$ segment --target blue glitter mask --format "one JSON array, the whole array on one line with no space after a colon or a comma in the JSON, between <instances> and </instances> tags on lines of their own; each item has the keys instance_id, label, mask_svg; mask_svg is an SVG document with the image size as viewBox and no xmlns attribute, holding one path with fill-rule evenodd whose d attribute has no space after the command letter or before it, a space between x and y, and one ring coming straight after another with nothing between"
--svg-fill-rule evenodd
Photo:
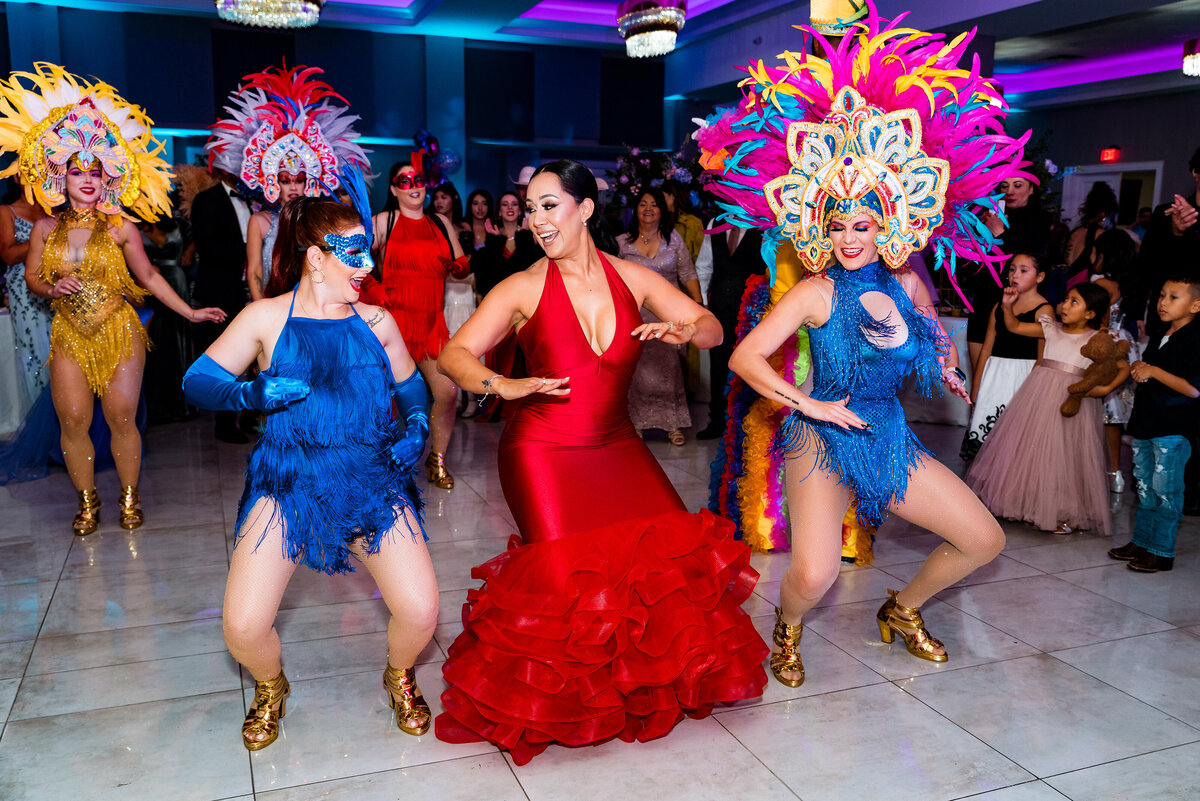
<instances>
[{"instance_id":1,"label":"blue glitter mask","mask_svg":"<svg viewBox=\"0 0 1200 801\"><path fill-rule=\"evenodd\" d=\"M374 263L370 255L370 241L365 233L359 233L346 236L335 234L327 234L323 237L328 247L321 249L334 253L342 263L354 270L373 268Z\"/></svg>"}]
</instances>

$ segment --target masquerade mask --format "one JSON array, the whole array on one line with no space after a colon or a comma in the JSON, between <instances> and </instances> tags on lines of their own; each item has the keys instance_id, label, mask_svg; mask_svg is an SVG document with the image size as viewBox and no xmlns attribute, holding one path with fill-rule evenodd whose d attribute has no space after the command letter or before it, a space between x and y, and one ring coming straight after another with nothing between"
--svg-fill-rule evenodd
<instances>
[{"instance_id":1,"label":"masquerade mask","mask_svg":"<svg viewBox=\"0 0 1200 801\"><path fill-rule=\"evenodd\" d=\"M323 237L327 246L320 248L325 251L334 253L341 262L352 269L356 270L373 268L374 263L370 255L370 241L365 233L359 233L346 236L335 234L328 234Z\"/></svg>"},{"instance_id":2,"label":"masquerade mask","mask_svg":"<svg viewBox=\"0 0 1200 801\"><path fill-rule=\"evenodd\" d=\"M404 190L415 188L422 188L426 186L425 177L419 174L414 175L410 174L400 174L393 180L392 185L397 188Z\"/></svg>"}]
</instances>

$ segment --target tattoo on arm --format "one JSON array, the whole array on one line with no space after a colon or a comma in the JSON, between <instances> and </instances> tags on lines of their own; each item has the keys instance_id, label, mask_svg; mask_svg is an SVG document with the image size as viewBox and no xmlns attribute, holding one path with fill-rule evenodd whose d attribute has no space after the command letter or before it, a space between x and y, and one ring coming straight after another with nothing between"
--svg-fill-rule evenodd
<instances>
[{"instance_id":1,"label":"tattoo on arm","mask_svg":"<svg viewBox=\"0 0 1200 801\"><path fill-rule=\"evenodd\" d=\"M791 398L782 392L776 390L775 394L782 398L790 404L794 405L792 406L798 405L799 402Z\"/></svg>"},{"instance_id":2,"label":"tattoo on arm","mask_svg":"<svg viewBox=\"0 0 1200 801\"><path fill-rule=\"evenodd\" d=\"M384 313L382 309L377 309L376 313L371 318L365 321L370 328L374 327L384 318Z\"/></svg>"}]
</instances>

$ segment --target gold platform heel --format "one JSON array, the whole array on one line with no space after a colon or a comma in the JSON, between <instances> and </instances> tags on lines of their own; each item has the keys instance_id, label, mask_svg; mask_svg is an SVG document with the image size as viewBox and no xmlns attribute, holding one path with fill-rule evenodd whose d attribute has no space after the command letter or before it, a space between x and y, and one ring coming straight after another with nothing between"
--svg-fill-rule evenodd
<instances>
[{"instance_id":1,"label":"gold platform heel","mask_svg":"<svg viewBox=\"0 0 1200 801\"><path fill-rule=\"evenodd\" d=\"M901 636L909 653L919 658L935 662L947 662L949 657L944 653L944 643L929 635L919 609L901 605L895 600L899 592L889 589L890 598L882 605L877 614L877 620L883 644L893 643L895 633ZM943 653L938 653L939 648Z\"/></svg>"},{"instance_id":2,"label":"gold platform heel","mask_svg":"<svg viewBox=\"0 0 1200 801\"><path fill-rule=\"evenodd\" d=\"M389 706L395 711L397 726L406 733L416 736L420 736L429 730L432 720L430 708L417 688L415 680L415 667L396 669L388 664L383 675L383 685L388 694Z\"/></svg>"},{"instance_id":3,"label":"gold platform heel","mask_svg":"<svg viewBox=\"0 0 1200 801\"><path fill-rule=\"evenodd\" d=\"M446 471L444 454L431 451L425 462L425 466L429 483L443 489L451 490L455 486L454 478Z\"/></svg>"},{"instance_id":4,"label":"gold platform heel","mask_svg":"<svg viewBox=\"0 0 1200 801\"><path fill-rule=\"evenodd\" d=\"M775 607L776 621L772 636L774 644L779 647L780 651L770 656L770 667L776 679L785 685L794 688L802 685L805 678L804 668L798 650L804 624L789 625L784 622L781 607ZM782 677L784 672L800 673L799 679L790 679Z\"/></svg>"},{"instance_id":5,"label":"gold platform heel","mask_svg":"<svg viewBox=\"0 0 1200 801\"><path fill-rule=\"evenodd\" d=\"M99 523L99 512L102 504L97 489L93 488L79 491L79 509L74 518L72 527L74 532L77 536L86 536L96 531Z\"/></svg>"},{"instance_id":6,"label":"gold platform heel","mask_svg":"<svg viewBox=\"0 0 1200 801\"><path fill-rule=\"evenodd\" d=\"M140 506L140 498L137 487L130 485L122 488L120 499L120 526L128 531L142 526L144 519L144 514Z\"/></svg>"},{"instance_id":7,"label":"gold platform heel","mask_svg":"<svg viewBox=\"0 0 1200 801\"><path fill-rule=\"evenodd\" d=\"M245 748L251 751L261 750L271 744L278 738L280 721L286 712L286 698L290 692L289 682L281 669L278 677L265 681L255 681L255 698L242 726L242 735ZM258 740L255 736L266 733L266 739Z\"/></svg>"}]
</instances>

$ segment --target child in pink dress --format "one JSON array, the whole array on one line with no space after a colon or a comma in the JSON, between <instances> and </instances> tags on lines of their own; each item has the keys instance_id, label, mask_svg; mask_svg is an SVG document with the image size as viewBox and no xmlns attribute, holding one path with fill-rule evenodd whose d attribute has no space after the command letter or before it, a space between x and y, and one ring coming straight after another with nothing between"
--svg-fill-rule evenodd
<instances>
[{"instance_id":1,"label":"child in pink dress","mask_svg":"<svg viewBox=\"0 0 1200 801\"><path fill-rule=\"evenodd\" d=\"M1101 327L1109 304L1108 293L1091 283L1074 286L1059 307L1060 323L1047 310L1040 313L1035 324L1018 322L1012 308L1018 293L1014 287L1006 288L1002 302L1007 328L1014 333L1045 338L1043 357L1014 396L980 451L964 479L995 516L1026 521L1043 530L1066 534L1077 529L1092 529L1109 536L1111 531L1103 425L1104 418L1102 398L1128 378L1128 364L1124 361L1114 384L1095 388L1084 399L1080 410L1074 417L1063 417L1059 408L1068 395L1067 387L1079 380L1090 361L1079 350Z\"/></svg>"}]
</instances>

